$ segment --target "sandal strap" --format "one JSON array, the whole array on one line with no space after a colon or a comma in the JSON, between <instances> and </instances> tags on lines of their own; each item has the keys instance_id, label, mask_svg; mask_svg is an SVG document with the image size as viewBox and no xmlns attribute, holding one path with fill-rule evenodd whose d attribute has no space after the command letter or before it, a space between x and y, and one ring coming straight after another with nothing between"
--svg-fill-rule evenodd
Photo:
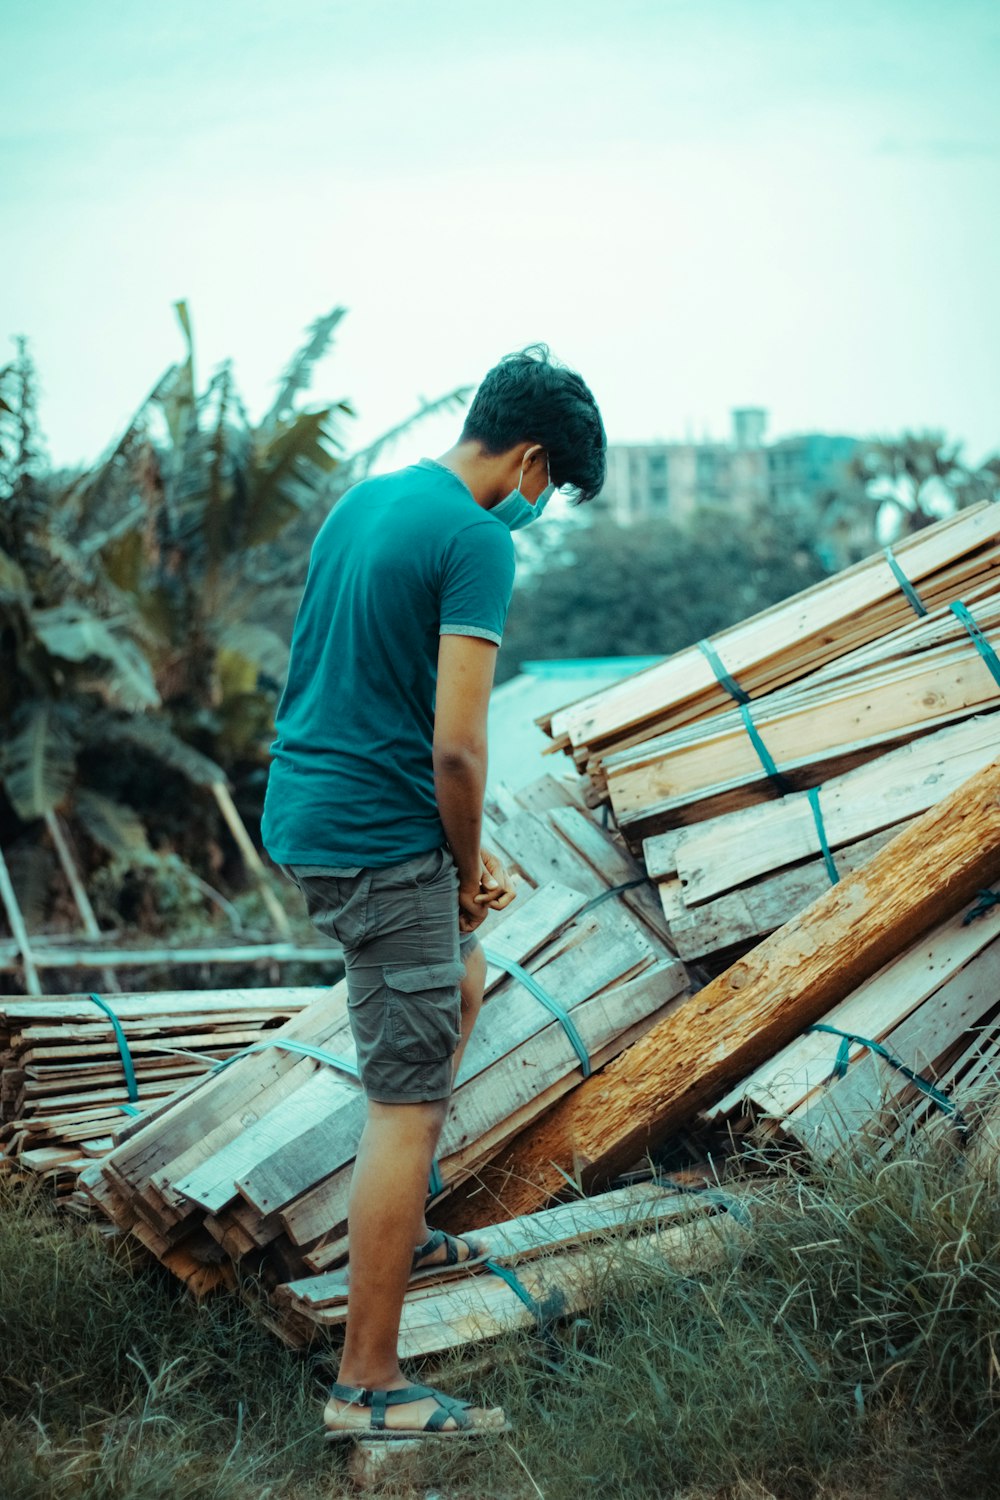
<instances>
[{"instance_id":1,"label":"sandal strap","mask_svg":"<svg viewBox=\"0 0 1000 1500\"><path fill-rule=\"evenodd\" d=\"M458 1430L466 1430L472 1426L472 1420L467 1411L469 1403L453 1403L449 1401L448 1405L439 1405L438 1409L429 1417L424 1427L424 1431L429 1432L441 1431L449 1419L453 1419Z\"/></svg>"},{"instance_id":2,"label":"sandal strap","mask_svg":"<svg viewBox=\"0 0 1000 1500\"><path fill-rule=\"evenodd\" d=\"M422 1430L429 1432L441 1431L449 1419L453 1419L458 1429L467 1429L473 1424L467 1414L472 1406L471 1402L450 1396L433 1387L417 1385L391 1390L354 1387L335 1382L330 1388L330 1395L335 1399L348 1403L371 1408L370 1430L386 1431L386 1413L389 1406L399 1405L431 1397L437 1404L437 1410L430 1415Z\"/></svg>"},{"instance_id":3,"label":"sandal strap","mask_svg":"<svg viewBox=\"0 0 1000 1500\"><path fill-rule=\"evenodd\" d=\"M440 1247L449 1237L442 1230L434 1230L423 1244L416 1247L413 1256L413 1265L415 1268L419 1261Z\"/></svg>"}]
</instances>

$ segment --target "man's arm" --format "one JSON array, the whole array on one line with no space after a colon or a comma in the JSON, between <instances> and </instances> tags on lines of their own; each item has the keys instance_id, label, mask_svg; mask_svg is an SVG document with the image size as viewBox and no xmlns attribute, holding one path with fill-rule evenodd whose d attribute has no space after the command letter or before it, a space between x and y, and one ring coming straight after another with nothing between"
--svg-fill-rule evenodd
<instances>
[{"instance_id":1,"label":"man's arm","mask_svg":"<svg viewBox=\"0 0 1000 1500\"><path fill-rule=\"evenodd\" d=\"M482 869L480 846L487 766L487 709L494 676L497 647L489 640L456 634L440 635L433 749L436 798L445 833L459 870L460 929L471 932L487 916L488 906L476 902Z\"/></svg>"}]
</instances>

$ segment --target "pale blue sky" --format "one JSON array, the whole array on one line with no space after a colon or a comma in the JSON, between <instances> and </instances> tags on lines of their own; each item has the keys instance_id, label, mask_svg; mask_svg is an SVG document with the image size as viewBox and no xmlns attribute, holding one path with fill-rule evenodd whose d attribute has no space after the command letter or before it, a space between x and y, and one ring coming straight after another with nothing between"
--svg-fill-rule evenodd
<instances>
[{"instance_id":1,"label":"pale blue sky","mask_svg":"<svg viewBox=\"0 0 1000 1500\"><path fill-rule=\"evenodd\" d=\"M1000 299L996 276L1000 190L1000 5L984 0L509 0L501 5L365 0L173 0L167 8L126 0L0 0L0 185L0 359L15 332L30 335L43 382L43 426L56 461L95 458L181 347L171 302L189 299L202 377L230 355L251 411L262 412L281 367L309 321L338 302L352 309L314 383L318 398L352 397L359 410L358 441L369 439L426 395L478 378L501 353L540 338L583 372L601 403L611 441L726 433L731 405L765 404L775 431L887 432L942 425L978 458L1000 444ZM448 445L450 422L401 448L400 459Z\"/></svg>"}]
</instances>

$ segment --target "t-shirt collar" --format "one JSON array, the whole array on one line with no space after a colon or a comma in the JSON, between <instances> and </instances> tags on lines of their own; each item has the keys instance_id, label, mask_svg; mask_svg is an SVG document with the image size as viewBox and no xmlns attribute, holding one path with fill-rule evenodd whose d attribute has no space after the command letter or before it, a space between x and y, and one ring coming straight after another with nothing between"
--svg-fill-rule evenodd
<instances>
[{"instance_id":1,"label":"t-shirt collar","mask_svg":"<svg viewBox=\"0 0 1000 1500\"><path fill-rule=\"evenodd\" d=\"M423 457L418 460L417 467L428 468L434 471L447 474L461 485L464 491L475 501L472 491L462 478L453 470L437 461L428 457Z\"/></svg>"}]
</instances>

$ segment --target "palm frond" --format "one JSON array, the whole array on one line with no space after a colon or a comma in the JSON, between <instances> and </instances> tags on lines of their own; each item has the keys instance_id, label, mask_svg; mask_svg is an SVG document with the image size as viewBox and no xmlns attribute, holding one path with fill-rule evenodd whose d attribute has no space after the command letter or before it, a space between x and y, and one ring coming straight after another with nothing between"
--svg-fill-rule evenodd
<instances>
[{"instance_id":1,"label":"palm frond","mask_svg":"<svg viewBox=\"0 0 1000 1500\"><path fill-rule=\"evenodd\" d=\"M280 425L258 450L252 473L245 522L245 536L248 547L260 546L276 537L293 518L313 503L322 486L320 475L334 467L338 461L325 446L328 409L299 413L290 422Z\"/></svg>"},{"instance_id":2,"label":"palm frond","mask_svg":"<svg viewBox=\"0 0 1000 1500\"><path fill-rule=\"evenodd\" d=\"M35 633L51 656L78 663L96 659L113 669L114 676L111 681L112 698L123 707L135 711L157 706L159 699L148 662L140 649L130 639L117 637L105 622L77 603L68 604L35 611L32 620Z\"/></svg>"},{"instance_id":3,"label":"palm frond","mask_svg":"<svg viewBox=\"0 0 1000 1500\"><path fill-rule=\"evenodd\" d=\"M26 705L15 718L14 734L0 746L0 778L16 814L23 821L39 818L60 805L72 787L76 766L76 742L69 726L69 718L55 703L37 702Z\"/></svg>"},{"instance_id":4,"label":"palm frond","mask_svg":"<svg viewBox=\"0 0 1000 1500\"><path fill-rule=\"evenodd\" d=\"M130 745L164 765L182 774L195 785L208 786L219 780L225 781L225 773L218 764L182 740L163 719L139 714L123 717L107 713L92 716L87 728L87 742L107 748Z\"/></svg>"},{"instance_id":5,"label":"palm frond","mask_svg":"<svg viewBox=\"0 0 1000 1500\"><path fill-rule=\"evenodd\" d=\"M349 486L365 476L373 464L385 450L417 424L431 417L465 406L474 387L465 385L431 400L422 399L418 409L403 421L389 429L367 446L345 459L339 472L328 481L327 492L338 496Z\"/></svg>"},{"instance_id":6,"label":"palm frond","mask_svg":"<svg viewBox=\"0 0 1000 1500\"><path fill-rule=\"evenodd\" d=\"M244 659L253 665L256 671L276 681L282 680L287 672L289 650L288 643L274 631L265 625L240 620L226 626L220 631L219 642L222 648Z\"/></svg>"},{"instance_id":7,"label":"palm frond","mask_svg":"<svg viewBox=\"0 0 1000 1500\"><path fill-rule=\"evenodd\" d=\"M271 407L260 424L262 430L268 431L291 413L294 400L297 394L308 387L314 366L328 349L334 331L348 310L343 307L335 307L331 312L318 318L309 328L307 340L292 357L281 378L278 391Z\"/></svg>"},{"instance_id":8,"label":"palm frond","mask_svg":"<svg viewBox=\"0 0 1000 1500\"><path fill-rule=\"evenodd\" d=\"M18 563L4 551L0 549L0 602L8 604L15 603L30 606L32 598L32 592L25 573Z\"/></svg>"},{"instance_id":9,"label":"palm frond","mask_svg":"<svg viewBox=\"0 0 1000 1500\"><path fill-rule=\"evenodd\" d=\"M135 809L126 804L108 797L90 788L81 787L76 794L74 809L80 823L92 839L115 858L128 863L147 863L153 856L142 821Z\"/></svg>"}]
</instances>

